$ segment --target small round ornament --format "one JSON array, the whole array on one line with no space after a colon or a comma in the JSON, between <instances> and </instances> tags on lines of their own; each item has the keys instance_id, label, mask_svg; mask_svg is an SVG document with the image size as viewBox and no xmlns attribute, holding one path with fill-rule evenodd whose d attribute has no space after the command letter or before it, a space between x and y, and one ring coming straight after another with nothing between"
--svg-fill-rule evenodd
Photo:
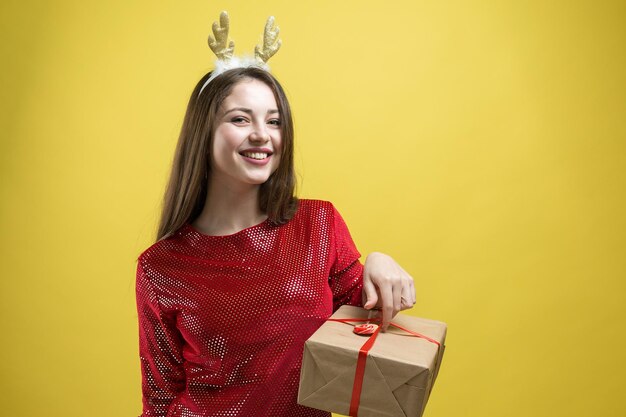
<instances>
[{"instance_id":1,"label":"small round ornament","mask_svg":"<svg viewBox=\"0 0 626 417\"><path fill-rule=\"evenodd\" d=\"M370 323L365 323L367 324L361 324L354 326L353 332L356 334L361 335L368 336L374 334L378 327L378 325Z\"/></svg>"}]
</instances>

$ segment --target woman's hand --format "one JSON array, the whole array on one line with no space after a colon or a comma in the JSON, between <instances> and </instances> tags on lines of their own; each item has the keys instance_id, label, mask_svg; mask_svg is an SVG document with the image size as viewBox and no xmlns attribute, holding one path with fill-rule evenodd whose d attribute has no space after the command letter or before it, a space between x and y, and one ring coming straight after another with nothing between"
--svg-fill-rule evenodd
<instances>
[{"instance_id":1,"label":"woman's hand","mask_svg":"<svg viewBox=\"0 0 626 417\"><path fill-rule=\"evenodd\" d=\"M398 264L389 256L378 252L373 252L367 256L364 266L363 277L363 299L365 309L382 308L382 331L386 331L388 326L392 319L399 311L412 308L416 300L413 278Z\"/></svg>"}]
</instances>

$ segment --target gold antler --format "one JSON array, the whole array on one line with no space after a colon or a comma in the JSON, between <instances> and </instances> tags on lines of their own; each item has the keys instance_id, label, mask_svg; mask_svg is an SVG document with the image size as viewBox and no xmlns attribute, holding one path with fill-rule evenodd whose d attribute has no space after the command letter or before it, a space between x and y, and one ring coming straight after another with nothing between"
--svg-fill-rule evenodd
<instances>
[{"instance_id":1,"label":"gold antler","mask_svg":"<svg viewBox=\"0 0 626 417\"><path fill-rule=\"evenodd\" d=\"M263 62L266 62L277 52L281 45L281 40L278 40L279 28L277 25L274 30L272 27L274 24L274 17L270 16L267 20L265 27L263 39L263 44L262 48L257 45L255 48L255 56Z\"/></svg>"},{"instance_id":2,"label":"gold antler","mask_svg":"<svg viewBox=\"0 0 626 417\"><path fill-rule=\"evenodd\" d=\"M227 48L226 44L228 40L229 22L228 12L222 11L220 15L220 25L216 22L213 23L212 29L215 39L209 35L208 40L209 46L219 60L228 61L233 56L234 46L234 41L231 40Z\"/></svg>"}]
</instances>

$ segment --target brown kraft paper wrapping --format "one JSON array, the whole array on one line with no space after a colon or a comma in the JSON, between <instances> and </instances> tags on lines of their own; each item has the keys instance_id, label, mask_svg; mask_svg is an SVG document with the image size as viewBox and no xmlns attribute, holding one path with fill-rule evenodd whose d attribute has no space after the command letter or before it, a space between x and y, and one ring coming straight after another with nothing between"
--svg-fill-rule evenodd
<instances>
[{"instance_id":1,"label":"brown kraft paper wrapping","mask_svg":"<svg viewBox=\"0 0 626 417\"><path fill-rule=\"evenodd\" d=\"M422 338L413 336L391 326L386 333L380 332L367 358L358 413L358 417L418 417L422 415L441 363L446 333L446 323L399 314L391 322L438 341L441 346ZM362 323L346 323L327 321L305 342L298 397L298 403L305 406L345 415L349 414L358 353L368 338L353 333L353 325ZM331 318L368 318L369 311L358 307L341 306Z\"/></svg>"}]
</instances>

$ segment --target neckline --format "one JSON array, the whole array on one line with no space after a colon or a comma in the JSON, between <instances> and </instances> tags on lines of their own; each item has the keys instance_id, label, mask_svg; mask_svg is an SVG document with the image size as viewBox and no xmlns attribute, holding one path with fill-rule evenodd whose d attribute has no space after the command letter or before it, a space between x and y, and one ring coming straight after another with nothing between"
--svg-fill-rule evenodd
<instances>
[{"instance_id":1,"label":"neckline","mask_svg":"<svg viewBox=\"0 0 626 417\"><path fill-rule=\"evenodd\" d=\"M184 226L186 229L194 234L207 239L219 239L235 237L261 227L270 222L269 216L266 219L259 223L248 227L238 231L231 234L223 235L210 235L203 233L196 228L189 222L185 223Z\"/></svg>"}]
</instances>

